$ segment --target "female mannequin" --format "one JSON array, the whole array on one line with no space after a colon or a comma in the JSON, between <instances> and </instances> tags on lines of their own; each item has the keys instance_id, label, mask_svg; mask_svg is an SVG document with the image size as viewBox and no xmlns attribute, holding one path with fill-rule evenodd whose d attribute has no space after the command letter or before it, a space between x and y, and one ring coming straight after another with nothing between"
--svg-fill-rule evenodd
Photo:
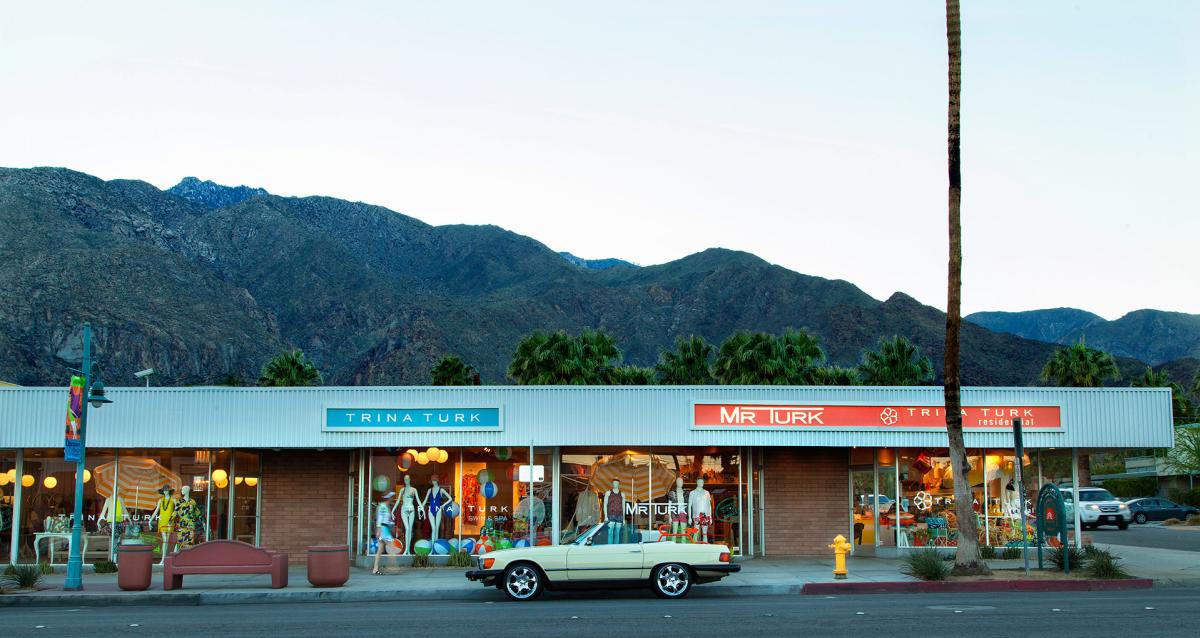
<instances>
[{"instance_id":1,"label":"female mannequin","mask_svg":"<svg viewBox=\"0 0 1200 638\"><path fill-rule=\"evenodd\" d=\"M416 516L418 492L411 484L411 477L406 474L403 478L404 485L398 495L395 503L391 509L393 516L397 505L401 510L401 518L405 527L405 541L402 556L411 554L414 520Z\"/></svg>"},{"instance_id":2,"label":"female mannequin","mask_svg":"<svg viewBox=\"0 0 1200 638\"><path fill-rule=\"evenodd\" d=\"M432 485L427 491L425 497L419 505L421 518L428 514L431 527L431 542L437 541L444 507L452 501L452 496L443 488L439 484L439 477L435 474L431 479Z\"/></svg>"},{"instance_id":3,"label":"female mannequin","mask_svg":"<svg viewBox=\"0 0 1200 638\"><path fill-rule=\"evenodd\" d=\"M199 508L195 500L190 497L191 489L189 485L184 485L181 490L181 497L174 504L174 527L178 535L176 549L183 550L195 544L196 528L201 516Z\"/></svg>"},{"instance_id":4,"label":"female mannequin","mask_svg":"<svg viewBox=\"0 0 1200 638\"><path fill-rule=\"evenodd\" d=\"M150 517L151 521L157 516L157 526L161 539L161 553L160 564L165 563L165 558L170 551L170 535L173 528L173 520L176 501L172 497L173 489L169 484L159 490L163 496L157 501L155 508Z\"/></svg>"},{"instance_id":5,"label":"female mannequin","mask_svg":"<svg viewBox=\"0 0 1200 638\"><path fill-rule=\"evenodd\" d=\"M712 520L713 507L711 494L704 487L705 482L702 478L697 480L697 485L688 498L688 513L690 522L699 528L699 540L703 543L708 543L708 530Z\"/></svg>"},{"instance_id":6,"label":"female mannequin","mask_svg":"<svg viewBox=\"0 0 1200 638\"><path fill-rule=\"evenodd\" d=\"M372 574L380 576L379 564L380 556L384 553L386 544L390 543L395 539L390 530L395 521L392 510L387 507L386 500L394 496L395 492L388 492L376 508L376 525L377 543Z\"/></svg>"},{"instance_id":7,"label":"female mannequin","mask_svg":"<svg viewBox=\"0 0 1200 638\"><path fill-rule=\"evenodd\" d=\"M605 492L603 507L606 520L609 524L607 540L609 545L620 543L621 531L624 521L624 496L620 491L619 480L615 479L612 482L612 488Z\"/></svg>"},{"instance_id":8,"label":"female mannequin","mask_svg":"<svg viewBox=\"0 0 1200 638\"><path fill-rule=\"evenodd\" d=\"M106 499L99 515L99 520L107 521L112 529L116 530L117 535L121 536L121 531L118 527L118 523L128 520L128 513L124 511L124 506L114 489L112 494Z\"/></svg>"},{"instance_id":9,"label":"female mannequin","mask_svg":"<svg viewBox=\"0 0 1200 638\"><path fill-rule=\"evenodd\" d=\"M683 534L688 522L687 503L683 486L684 482L682 477L677 477L674 488L668 495L669 510L668 515L671 522L671 530L673 534ZM682 538L677 536L673 540L676 542L683 542Z\"/></svg>"}]
</instances>

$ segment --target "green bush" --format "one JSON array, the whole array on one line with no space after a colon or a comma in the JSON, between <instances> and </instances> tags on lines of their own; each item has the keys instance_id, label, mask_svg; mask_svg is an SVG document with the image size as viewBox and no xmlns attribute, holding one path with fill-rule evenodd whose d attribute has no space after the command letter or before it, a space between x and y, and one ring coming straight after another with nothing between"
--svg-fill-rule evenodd
<instances>
[{"instance_id":1,"label":"green bush","mask_svg":"<svg viewBox=\"0 0 1200 638\"><path fill-rule=\"evenodd\" d=\"M470 555L464 551L457 551L451 555L446 566L459 568L468 567L472 567L474 563Z\"/></svg>"},{"instance_id":2,"label":"green bush","mask_svg":"<svg viewBox=\"0 0 1200 638\"><path fill-rule=\"evenodd\" d=\"M939 581L944 580L950 575L951 567L943 558L941 553L933 549L924 549L912 552L905 556L901 568L901 572L909 576L928 581Z\"/></svg>"},{"instance_id":3,"label":"green bush","mask_svg":"<svg viewBox=\"0 0 1200 638\"><path fill-rule=\"evenodd\" d=\"M1096 547L1091 543L1084 545L1083 549L1084 559L1089 561L1098 555L1108 554L1107 550L1103 550Z\"/></svg>"},{"instance_id":4,"label":"green bush","mask_svg":"<svg viewBox=\"0 0 1200 638\"><path fill-rule=\"evenodd\" d=\"M416 554L412 556L411 568L429 568L433 566L432 559L427 555L422 555Z\"/></svg>"},{"instance_id":5,"label":"green bush","mask_svg":"<svg viewBox=\"0 0 1200 638\"><path fill-rule=\"evenodd\" d=\"M1059 548L1052 548L1048 553L1048 559L1058 570L1063 571L1068 559L1070 568L1078 570L1083 568L1087 556L1086 552L1072 545Z\"/></svg>"},{"instance_id":6,"label":"green bush","mask_svg":"<svg viewBox=\"0 0 1200 638\"><path fill-rule=\"evenodd\" d=\"M93 566L96 574L116 573L118 569L116 563L106 560L95 562Z\"/></svg>"},{"instance_id":7,"label":"green bush","mask_svg":"<svg viewBox=\"0 0 1200 638\"><path fill-rule=\"evenodd\" d=\"M15 587L19 589L35 589L40 584L43 573L38 565L28 564L11 565L6 570L2 581L4 585Z\"/></svg>"},{"instance_id":8,"label":"green bush","mask_svg":"<svg viewBox=\"0 0 1200 638\"><path fill-rule=\"evenodd\" d=\"M1004 548L1001 554L1001 559L1016 559L1022 557L1022 552L1021 548L1017 547L1013 547L1009 546Z\"/></svg>"},{"instance_id":9,"label":"green bush","mask_svg":"<svg viewBox=\"0 0 1200 638\"><path fill-rule=\"evenodd\" d=\"M1180 525L1185 522L1177 518L1172 517L1164 520L1163 523L1164 526L1169 526Z\"/></svg>"},{"instance_id":10,"label":"green bush","mask_svg":"<svg viewBox=\"0 0 1200 638\"><path fill-rule=\"evenodd\" d=\"M1189 526L1200 526L1200 515L1190 515L1186 520L1185 524Z\"/></svg>"},{"instance_id":11,"label":"green bush","mask_svg":"<svg viewBox=\"0 0 1200 638\"><path fill-rule=\"evenodd\" d=\"M1130 477L1108 479L1104 481L1102 486L1115 496L1121 498L1152 497L1158 494L1158 482L1157 477Z\"/></svg>"},{"instance_id":12,"label":"green bush","mask_svg":"<svg viewBox=\"0 0 1200 638\"><path fill-rule=\"evenodd\" d=\"M997 557L995 548L989 545L984 545L980 547L980 555L982 559L987 560L995 559Z\"/></svg>"},{"instance_id":13,"label":"green bush","mask_svg":"<svg viewBox=\"0 0 1200 638\"><path fill-rule=\"evenodd\" d=\"M39 566L40 573L44 575L51 575L55 573L54 568L47 562L42 562Z\"/></svg>"},{"instance_id":14,"label":"green bush","mask_svg":"<svg viewBox=\"0 0 1200 638\"><path fill-rule=\"evenodd\" d=\"M1187 490L1174 488L1169 491L1169 495L1170 499L1178 503L1195 507L1200 507L1200 487Z\"/></svg>"},{"instance_id":15,"label":"green bush","mask_svg":"<svg viewBox=\"0 0 1200 638\"><path fill-rule=\"evenodd\" d=\"M1092 578L1101 579L1123 579L1132 577L1120 564L1120 558L1113 555L1107 551L1103 550L1096 550L1089 559L1086 570L1087 574Z\"/></svg>"}]
</instances>

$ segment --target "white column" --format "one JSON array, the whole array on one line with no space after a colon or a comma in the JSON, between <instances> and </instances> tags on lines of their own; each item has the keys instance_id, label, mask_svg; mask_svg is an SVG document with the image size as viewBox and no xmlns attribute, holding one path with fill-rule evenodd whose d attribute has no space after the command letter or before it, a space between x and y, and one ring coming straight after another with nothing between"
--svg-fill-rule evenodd
<instances>
[{"instance_id":1,"label":"white column","mask_svg":"<svg viewBox=\"0 0 1200 638\"><path fill-rule=\"evenodd\" d=\"M744 481L746 498L745 509L749 526L744 529L747 547L743 549L742 553L751 557L755 556L755 544L754 540L755 528L755 521L753 471L753 464L754 456L752 447L745 447L743 456L740 460L739 480L745 475ZM739 485L739 499L742 492L742 485Z\"/></svg>"},{"instance_id":2,"label":"white column","mask_svg":"<svg viewBox=\"0 0 1200 638\"><path fill-rule=\"evenodd\" d=\"M982 511L984 519L985 533L985 545L990 545L990 525L989 508L988 469L987 471L988 457L987 450L985 447L982 451L983 473L983 502Z\"/></svg>"},{"instance_id":3,"label":"white column","mask_svg":"<svg viewBox=\"0 0 1200 638\"><path fill-rule=\"evenodd\" d=\"M10 552L10 559L9 564L16 565L18 560L19 536L21 525L23 490L22 480L24 473L24 460L23 449L17 449L15 460L14 501L13 507Z\"/></svg>"},{"instance_id":4,"label":"white column","mask_svg":"<svg viewBox=\"0 0 1200 638\"><path fill-rule=\"evenodd\" d=\"M558 546L561 536L561 505L564 501L561 491L561 450L560 446L553 446L551 455L552 471L551 475L552 485L551 506L552 536L551 543Z\"/></svg>"},{"instance_id":5,"label":"white column","mask_svg":"<svg viewBox=\"0 0 1200 638\"><path fill-rule=\"evenodd\" d=\"M875 448L873 456L873 477L874 481L872 499L873 497L873 519L875 546L878 547L882 545L881 528L879 514L879 493L880 489L879 472L879 448Z\"/></svg>"},{"instance_id":6,"label":"white column","mask_svg":"<svg viewBox=\"0 0 1200 638\"><path fill-rule=\"evenodd\" d=\"M1079 493L1078 458L1078 448L1072 448L1072 474L1073 514L1075 534L1076 546L1082 549L1082 539L1081 506Z\"/></svg>"}]
</instances>

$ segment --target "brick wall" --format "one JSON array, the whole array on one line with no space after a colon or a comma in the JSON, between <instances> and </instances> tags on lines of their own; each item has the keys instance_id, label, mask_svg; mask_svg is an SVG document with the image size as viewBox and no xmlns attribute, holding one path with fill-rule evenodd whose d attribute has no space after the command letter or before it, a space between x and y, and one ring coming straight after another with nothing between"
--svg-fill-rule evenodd
<instances>
[{"instance_id":1,"label":"brick wall","mask_svg":"<svg viewBox=\"0 0 1200 638\"><path fill-rule=\"evenodd\" d=\"M849 474L848 451L843 448L763 448L765 468L765 502L764 506L766 555L829 555L828 546L837 534L849 535L849 503L848 488Z\"/></svg>"},{"instance_id":2,"label":"brick wall","mask_svg":"<svg viewBox=\"0 0 1200 638\"><path fill-rule=\"evenodd\" d=\"M290 564L306 562L306 549L309 545L346 543L347 522L347 477L349 469L349 451L284 450L263 452L262 469L261 539L263 547L288 553Z\"/></svg>"}]
</instances>

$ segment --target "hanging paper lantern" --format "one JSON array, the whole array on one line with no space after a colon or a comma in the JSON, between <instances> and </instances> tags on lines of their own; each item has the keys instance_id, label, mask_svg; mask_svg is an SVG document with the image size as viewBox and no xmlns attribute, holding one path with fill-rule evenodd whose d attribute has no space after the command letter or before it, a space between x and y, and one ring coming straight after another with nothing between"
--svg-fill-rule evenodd
<instances>
[{"instance_id":1,"label":"hanging paper lantern","mask_svg":"<svg viewBox=\"0 0 1200 638\"><path fill-rule=\"evenodd\" d=\"M416 456L417 463L421 465L426 465L430 460L426 452L419 452Z\"/></svg>"},{"instance_id":2,"label":"hanging paper lantern","mask_svg":"<svg viewBox=\"0 0 1200 638\"><path fill-rule=\"evenodd\" d=\"M228 476L227 472L224 470L219 468L212 471L211 477L214 482L221 482L227 480Z\"/></svg>"},{"instance_id":3,"label":"hanging paper lantern","mask_svg":"<svg viewBox=\"0 0 1200 638\"><path fill-rule=\"evenodd\" d=\"M448 461L449 455L447 451L443 449L439 449L438 454L438 463L444 463Z\"/></svg>"},{"instance_id":4,"label":"hanging paper lantern","mask_svg":"<svg viewBox=\"0 0 1200 638\"><path fill-rule=\"evenodd\" d=\"M0 473L0 487L7 486L11 482L11 478L9 476L7 472L3 473Z\"/></svg>"},{"instance_id":5,"label":"hanging paper lantern","mask_svg":"<svg viewBox=\"0 0 1200 638\"><path fill-rule=\"evenodd\" d=\"M433 543L432 555L449 555L451 551L451 547L448 541L440 539Z\"/></svg>"},{"instance_id":6,"label":"hanging paper lantern","mask_svg":"<svg viewBox=\"0 0 1200 638\"><path fill-rule=\"evenodd\" d=\"M246 477L245 484L250 487L255 487L258 483L258 477Z\"/></svg>"},{"instance_id":7,"label":"hanging paper lantern","mask_svg":"<svg viewBox=\"0 0 1200 638\"><path fill-rule=\"evenodd\" d=\"M417 453L418 453L416 449L411 448L405 451L405 453L414 457L414 459L417 455Z\"/></svg>"},{"instance_id":8,"label":"hanging paper lantern","mask_svg":"<svg viewBox=\"0 0 1200 638\"><path fill-rule=\"evenodd\" d=\"M494 498L498 492L498 486L493 482L489 481L489 482L482 484L480 490L481 495L485 498Z\"/></svg>"},{"instance_id":9,"label":"hanging paper lantern","mask_svg":"<svg viewBox=\"0 0 1200 638\"><path fill-rule=\"evenodd\" d=\"M425 452L427 456L430 460L434 460L438 458L439 454L438 455L439 449L435 446L428 448Z\"/></svg>"},{"instance_id":10,"label":"hanging paper lantern","mask_svg":"<svg viewBox=\"0 0 1200 638\"><path fill-rule=\"evenodd\" d=\"M22 485L27 488L33 486L35 482L35 478L31 475L27 474L22 476Z\"/></svg>"},{"instance_id":11,"label":"hanging paper lantern","mask_svg":"<svg viewBox=\"0 0 1200 638\"><path fill-rule=\"evenodd\" d=\"M474 540L468 538L462 540L459 549L469 554L473 554L475 549L476 544Z\"/></svg>"},{"instance_id":12,"label":"hanging paper lantern","mask_svg":"<svg viewBox=\"0 0 1200 638\"><path fill-rule=\"evenodd\" d=\"M92 476L90 471L86 469L84 471L84 477L83 481L85 484L87 483L91 480Z\"/></svg>"},{"instance_id":13,"label":"hanging paper lantern","mask_svg":"<svg viewBox=\"0 0 1200 638\"><path fill-rule=\"evenodd\" d=\"M15 468L9 470L6 474L9 482L16 483L16 472Z\"/></svg>"},{"instance_id":14,"label":"hanging paper lantern","mask_svg":"<svg viewBox=\"0 0 1200 638\"><path fill-rule=\"evenodd\" d=\"M220 481L216 481L214 484L217 489L224 489L228 487L229 483L227 479Z\"/></svg>"},{"instance_id":15,"label":"hanging paper lantern","mask_svg":"<svg viewBox=\"0 0 1200 638\"><path fill-rule=\"evenodd\" d=\"M433 544L427 539L422 539L414 542L414 551L417 555L424 556L428 556L431 552L433 548Z\"/></svg>"},{"instance_id":16,"label":"hanging paper lantern","mask_svg":"<svg viewBox=\"0 0 1200 638\"><path fill-rule=\"evenodd\" d=\"M387 491L391 485L391 479L385 475L377 475L372 481L372 485L375 491L383 492Z\"/></svg>"},{"instance_id":17,"label":"hanging paper lantern","mask_svg":"<svg viewBox=\"0 0 1200 638\"><path fill-rule=\"evenodd\" d=\"M511 450L508 446L497 447L495 454L496 458L501 461L508 460L511 456Z\"/></svg>"},{"instance_id":18,"label":"hanging paper lantern","mask_svg":"<svg viewBox=\"0 0 1200 638\"><path fill-rule=\"evenodd\" d=\"M491 481L491 472L487 469L482 469L477 473L476 478L479 484L483 485Z\"/></svg>"},{"instance_id":19,"label":"hanging paper lantern","mask_svg":"<svg viewBox=\"0 0 1200 638\"><path fill-rule=\"evenodd\" d=\"M46 476L43 481L43 485L48 489L54 489L58 483L57 479L53 476Z\"/></svg>"},{"instance_id":20,"label":"hanging paper lantern","mask_svg":"<svg viewBox=\"0 0 1200 638\"><path fill-rule=\"evenodd\" d=\"M244 478L240 476L237 477L235 477L234 481L235 485L239 485L243 484Z\"/></svg>"},{"instance_id":21,"label":"hanging paper lantern","mask_svg":"<svg viewBox=\"0 0 1200 638\"><path fill-rule=\"evenodd\" d=\"M457 517L461 512L461 506L456 502L451 502L446 504L443 508L444 513L448 518L453 519Z\"/></svg>"},{"instance_id":22,"label":"hanging paper lantern","mask_svg":"<svg viewBox=\"0 0 1200 638\"><path fill-rule=\"evenodd\" d=\"M409 470L415 460L415 455L413 455L406 452L398 457L397 465L400 470L405 471Z\"/></svg>"}]
</instances>

